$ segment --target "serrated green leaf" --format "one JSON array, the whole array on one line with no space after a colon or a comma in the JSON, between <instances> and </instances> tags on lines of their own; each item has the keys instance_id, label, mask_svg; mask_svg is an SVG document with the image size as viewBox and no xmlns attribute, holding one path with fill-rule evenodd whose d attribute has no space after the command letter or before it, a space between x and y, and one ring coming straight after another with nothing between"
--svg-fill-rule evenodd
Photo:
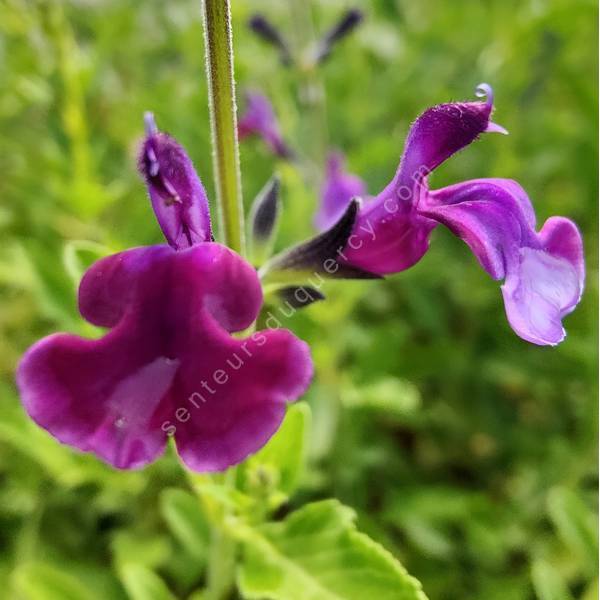
<instances>
[{"instance_id":1,"label":"serrated green leaf","mask_svg":"<svg viewBox=\"0 0 600 600\"><path fill-rule=\"evenodd\" d=\"M79 580L67 572L46 563L29 563L18 568L13 575L13 582L16 591L23 600L100 600L100 596L94 593Z\"/></svg>"},{"instance_id":2,"label":"serrated green leaf","mask_svg":"<svg viewBox=\"0 0 600 600\"><path fill-rule=\"evenodd\" d=\"M182 545L186 549L197 559L205 559L209 542L209 528L202 514L198 499L191 494L179 489L168 489L161 494L161 511L171 531Z\"/></svg>"},{"instance_id":3,"label":"serrated green leaf","mask_svg":"<svg viewBox=\"0 0 600 600\"><path fill-rule=\"evenodd\" d=\"M163 580L154 572L142 566L134 564L129 564L122 567L121 572L121 579L126 590L131 600L174 600L174 596L169 590Z\"/></svg>"},{"instance_id":4,"label":"serrated green leaf","mask_svg":"<svg viewBox=\"0 0 600 600\"><path fill-rule=\"evenodd\" d=\"M335 500L327 500L307 505L293 513L281 523L271 523L258 528L238 527L236 531L244 545L244 560L240 571L239 586L245 598L277 600L364 600L371 597L380 600L427 600L418 581L409 575L399 562L386 550L367 536L357 531L354 522L356 513Z\"/></svg>"},{"instance_id":5,"label":"serrated green leaf","mask_svg":"<svg viewBox=\"0 0 600 600\"><path fill-rule=\"evenodd\" d=\"M550 491L548 498L548 513L560 537L568 547L585 561L591 572L595 572L598 549L598 523L594 514L575 492L567 488L557 487Z\"/></svg>"},{"instance_id":6,"label":"serrated green leaf","mask_svg":"<svg viewBox=\"0 0 600 600\"><path fill-rule=\"evenodd\" d=\"M565 582L556 568L547 562L542 560L538 560L533 563L531 570L531 575L536 597L540 600L572 600L572 597Z\"/></svg>"}]
</instances>

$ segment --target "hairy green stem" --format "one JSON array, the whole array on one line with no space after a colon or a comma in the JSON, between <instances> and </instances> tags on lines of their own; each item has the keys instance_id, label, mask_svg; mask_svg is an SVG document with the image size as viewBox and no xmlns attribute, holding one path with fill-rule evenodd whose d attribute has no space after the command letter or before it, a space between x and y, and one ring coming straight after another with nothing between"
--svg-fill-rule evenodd
<instances>
[{"instance_id":1,"label":"hairy green stem","mask_svg":"<svg viewBox=\"0 0 600 600\"><path fill-rule=\"evenodd\" d=\"M242 195L237 132L237 124L233 62L230 4L229 0L203 0L203 17L211 128L216 193L223 243L242 255L245 251Z\"/></svg>"},{"instance_id":2,"label":"hairy green stem","mask_svg":"<svg viewBox=\"0 0 600 600\"><path fill-rule=\"evenodd\" d=\"M222 242L240 254L245 252L243 207L237 131L237 125L230 4L229 0L203 0L203 19L209 101L214 172L218 211L221 227ZM225 522L228 516L225 510L212 511L211 542L208 565L206 599L211 600L223 600L229 596L234 584L236 543L226 531ZM235 470L231 469L225 478L227 485L234 485Z\"/></svg>"}]
</instances>

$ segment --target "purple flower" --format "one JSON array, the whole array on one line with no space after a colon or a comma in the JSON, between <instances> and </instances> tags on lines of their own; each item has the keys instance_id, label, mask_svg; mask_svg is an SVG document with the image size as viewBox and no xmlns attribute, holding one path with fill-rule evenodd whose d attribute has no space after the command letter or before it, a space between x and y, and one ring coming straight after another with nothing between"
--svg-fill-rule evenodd
<instances>
[{"instance_id":1,"label":"purple flower","mask_svg":"<svg viewBox=\"0 0 600 600\"><path fill-rule=\"evenodd\" d=\"M575 308L581 296L584 282L583 240L575 224L563 217L551 217L537 232L534 210L524 190L514 181L502 179L482 179L464 182L434 191L428 189L428 175L449 157L474 141L484 132L507 132L490 120L493 100L491 87L482 84L477 93L487 95L487 101L443 104L427 109L412 125L398 169L392 181L374 198L363 203L342 258L347 264L381 275L399 272L415 264L427 251L431 232L440 222L466 242L482 266L493 279L505 281L501 288L510 325L519 336L535 344L556 345L566 337L560 320Z\"/></svg>"},{"instance_id":2,"label":"purple flower","mask_svg":"<svg viewBox=\"0 0 600 600\"><path fill-rule=\"evenodd\" d=\"M327 230L340 219L353 197L362 197L366 191L365 183L357 176L347 173L344 168L345 159L341 153L334 152L329 155L326 167L325 180L321 190L321 206L315 217L315 226L320 230Z\"/></svg>"},{"instance_id":3,"label":"purple flower","mask_svg":"<svg viewBox=\"0 0 600 600\"><path fill-rule=\"evenodd\" d=\"M273 153L283 158L292 158L292 153L284 141L272 106L269 100L263 95L257 92L246 92L246 111L240 119L238 123L238 135L240 140L252 135L259 135L265 142Z\"/></svg>"},{"instance_id":4,"label":"purple flower","mask_svg":"<svg viewBox=\"0 0 600 600\"><path fill-rule=\"evenodd\" d=\"M170 244L135 248L98 260L85 274L79 288L79 307L84 318L94 325L111 329L100 339L90 340L66 333L54 334L37 342L27 351L18 368L17 379L24 407L33 420L63 443L93 454L117 468L139 468L156 459L164 450L169 435L173 435L179 455L190 470L215 472L237 463L263 446L278 428L284 416L287 402L301 396L313 375L308 346L285 329L259 331L245 337L230 335L252 326L262 305L262 290L254 268L231 250L211 240L205 191L184 151L173 139L151 128L142 147L140 167L147 180L154 209Z\"/></svg>"}]
</instances>

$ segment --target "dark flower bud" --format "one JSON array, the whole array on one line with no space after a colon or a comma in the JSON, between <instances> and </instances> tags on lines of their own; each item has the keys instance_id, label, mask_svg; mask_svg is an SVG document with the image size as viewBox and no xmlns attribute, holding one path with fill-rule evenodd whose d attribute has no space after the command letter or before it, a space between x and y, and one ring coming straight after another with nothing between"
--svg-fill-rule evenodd
<instances>
[{"instance_id":1,"label":"dark flower bud","mask_svg":"<svg viewBox=\"0 0 600 600\"><path fill-rule=\"evenodd\" d=\"M252 258L256 264L261 264L270 255L275 237L280 209L280 201L279 197L280 181L278 176L273 176L267 183L255 198L250 213L250 223L251 233L250 238L252 246Z\"/></svg>"},{"instance_id":2,"label":"dark flower bud","mask_svg":"<svg viewBox=\"0 0 600 600\"><path fill-rule=\"evenodd\" d=\"M324 300L325 298L324 294L318 290L310 286L305 285L303 286L287 286L279 289L276 293L279 300L283 303L296 310L304 308L316 302Z\"/></svg>"},{"instance_id":3,"label":"dark flower bud","mask_svg":"<svg viewBox=\"0 0 600 600\"><path fill-rule=\"evenodd\" d=\"M285 66L290 66L292 63L292 57L288 45L278 29L263 16L259 14L254 14L248 22L248 27L264 41L275 47L278 51L281 63Z\"/></svg>"},{"instance_id":4,"label":"dark flower bud","mask_svg":"<svg viewBox=\"0 0 600 600\"><path fill-rule=\"evenodd\" d=\"M315 63L322 63L329 57L335 44L351 33L364 19L364 14L359 9L349 9L342 17L335 26L330 29L323 37L319 43L315 58Z\"/></svg>"},{"instance_id":5,"label":"dark flower bud","mask_svg":"<svg viewBox=\"0 0 600 600\"><path fill-rule=\"evenodd\" d=\"M352 199L346 210L339 220L328 230L306 241L284 251L274 257L261 268L260 273L264 281L289 281L295 283L304 278L313 275L321 275L328 278L353 279L368 279L381 278L381 276L345 263L345 250L349 239L352 234L359 207L359 199Z\"/></svg>"}]
</instances>

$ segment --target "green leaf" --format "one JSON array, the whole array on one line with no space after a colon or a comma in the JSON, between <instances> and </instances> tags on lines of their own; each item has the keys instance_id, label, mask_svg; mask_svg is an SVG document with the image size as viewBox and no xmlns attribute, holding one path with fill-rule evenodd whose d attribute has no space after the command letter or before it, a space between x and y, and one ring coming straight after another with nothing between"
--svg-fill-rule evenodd
<instances>
[{"instance_id":1,"label":"green leaf","mask_svg":"<svg viewBox=\"0 0 600 600\"><path fill-rule=\"evenodd\" d=\"M111 253L111 250L105 246L94 242L83 240L72 240L64 244L63 253L63 262L66 270L76 288L78 287L82 277L86 270L96 261Z\"/></svg>"},{"instance_id":2,"label":"green leaf","mask_svg":"<svg viewBox=\"0 0 600 600\"><path fill-rule=\"evenodd\" d=\"M100 596L95 594L79 580L70 574L46 563L29 563L20 567L15 571L13 580L16 591L23 600L100 600Z\"/></svg>"},{"instance_id":3,"label":"green leaf","mask_svg":"<svg viewBox=\"0 0 600 600\"><path fill-rule=\"evenodd\" d=\"M596 517L588 507L574 491L560 486L551 490L548 496L548 511L560 537L569 549L583 559L588 566L591 573L595 573L596 561L598 554L598 525Z\"/></svg>"},{"instance_id":4,"label":"green leaf","mask_svg":"<svg viewBox=\"0 0 600 600\"><path fill-rule=\"evenodd\" d=\"M248 486L258 486L264 478L271 479L267 483L288 497L297 489L305 467L306 459L306 448L309 432L311 414L309 406L305 403L298 403L291 406L288 410L283 424L266 446L248 461L245 473Z\"/></svg>"},{"instance_id":5,"label":"green leaf","mask_svg":"<svg viewBox=\"0 0 600 600\"><path fill-rule=\"evenodd\" d=\"M598 580L597 578L591 582L587 587L581 597L581 600L597 600L599 596L599 589Z\"/></svg>"},{"instance_id":6,"label":"green leaf","mask_svg":"<svg viewBox=\"0 0 600 600\"><path fill-rule=\"evenodd\" d=\"M442 528L439 528L432 524L415 516L410 519L407 519L404 525L404 532L408 539L424 553L429 556L442 559L450 557L454 551L454 546L452 543L450 535L445 533Z\"/></svg>"},{"instance_id":7,"label":"green leaf","mask_svg":"<svg viewBox=\"0 0 600 600\"><path fill-rule=\"evenodd\" d=\"M559 572L554 566L543 560L538 560L533 563L531 571L531 575L536 597L540 600L572 600L572 596L569 591L567 586Z\"/></svg>"},{"instance_id":8,"label":"green leaf","mask_svg":"<svg viewBox=\"0 0 600 600\"><path fill-rule=\"evenodd\" d=\"M24 267L30 275L30 285L35 299L44 315L56 321L62 327L72 327L77 325L76 319L77 315L76 299L73 293L72 284L64 270L57 268L57 258L58 249L44 245L37 240L23 240L21 246L25 263Z\"/></svg>"},{"instance_id":9,"label":"green leaf","mask_svg":"<svg viewBox=\"0 0 600 600\"><path fill-rule=\"evenodd\" d=\"M209 542L209 528L202 514L198 499L191 494L179 489L168 489L161 494L161 511L170 529L177 540L197 559L205 559Z\"/></svg>"},{"instance_id":10,"label":"green leaf","mask_svg":"<svg viewBox=\"0 0 600 600\"><path fill-rule=\"evenodd\" d=\"M342 400L347 408L365 408L383 411L388 414L398 417L404 417L414 414L421 406L421 397L417 388L410 382L396 378L389 377L380 380L370 385L357 388L353 386L347 386L342 393Z\"/></svg>"},{"instance_id":11,"label":"green leaf","mask_svg":"<svg viewBox=\"0 0 600 600\"><path fill-rule=\"evenodd\" d=\"M75 453L68 446L60 444L50 435L31 421L21 407L11 388L0 382L0 402L3 408L3 417L0 421L0 442L7 444L13 449L28 457L40 465L44 472L65 487L75 487L88 482L95 482L103 484L113 491L125 491L129 493L137 493L144 485L144 479L140 472L118 472L105 465L92 456Z\"/></svg>"},{"instance_id":12,"label":"green leaf","mask_svg":"<svg viewBox=\"0 0 600 600\"><path fill-rule=\"evenodd\" d=\"M145 533L139 533L133 529L124 529L114 534L111 544L111 549L116 563L120 566L132 564L152 568L162 565L168 558L171 552L171 548L170 539L165 535L160 535L156 534L152 536Z\"/></svg>"},{"instance_id":13,"label":"green leaf","mask_svg":"<svg viewBox=\"0 0 600 600\"><path fill-rule=\"evenodd\" d=\"M335 500L327 500L307 505L293 513L281 523L272 523L256 528L235 526L234 530L244 545L244 559L239 578L239 586L245 598L254 599L265 598L271 600L364 600L371 597L380 600L426 600L419 582L410 576L398 561L380 545L356 530L354 511Z\"/></svg>"},{"instance_id":14,"label":"green leaf","mask_svg":"<svg viewBox=\"0 0 600 600\"><path fill-rule=\"evenodd\" d=\"M121 578L125 588L131 600L174 600L174 596L169 590L163 580L151 570L136 564L126 564L121 569Z\"/></svg>"}]
</instances>

